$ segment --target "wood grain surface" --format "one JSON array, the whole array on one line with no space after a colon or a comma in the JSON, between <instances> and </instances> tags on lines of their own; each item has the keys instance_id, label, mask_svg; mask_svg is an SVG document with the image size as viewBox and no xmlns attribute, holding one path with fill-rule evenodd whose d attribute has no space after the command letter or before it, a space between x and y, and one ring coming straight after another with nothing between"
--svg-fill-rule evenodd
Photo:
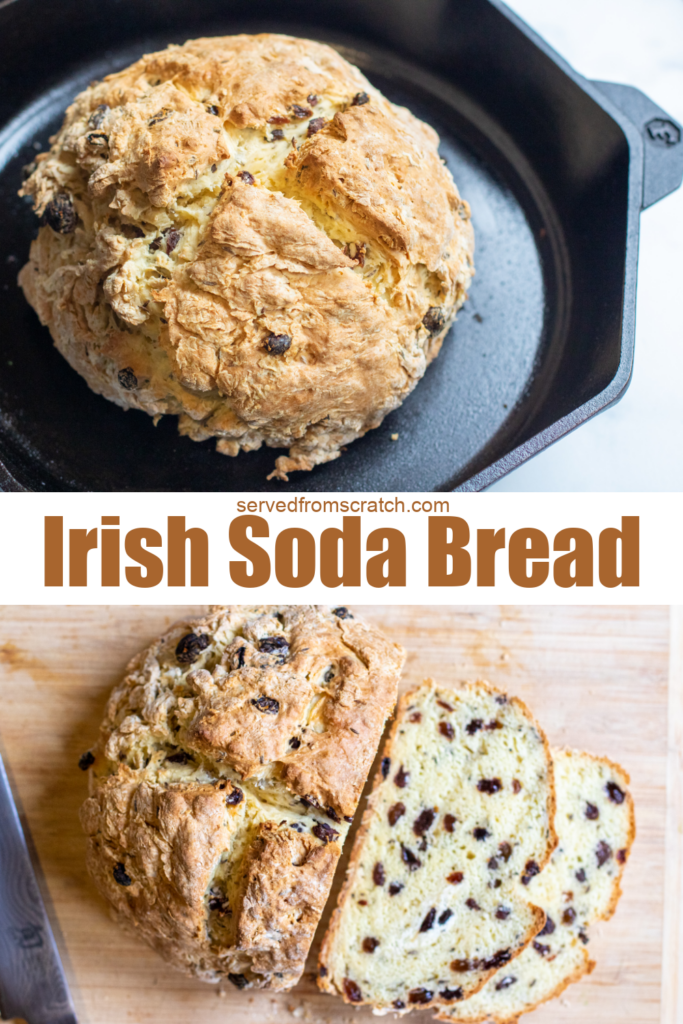
<instances>
[{"instance_id":1,"label":"wood grain surface","mask_svg":"<svg viewBox=\"0 0 683 1024\"><path fill-rule=\"evenodd\" d=\"M683 1019L683 607L673 607L671 613L669 692L668 763L665 890L662 969L662 1024L680 1024Z\"/></svg>"},{"instance_id":2,"label":"wood grain surface","mask_svg":"<svg viewBox=\"0 0 683 1024\"><path fill-rule=\"evenodd\" d=\"M662 1008L662 935L666 900L668 943L680 934L680 906L665 897L665 833L667 825L667 768L673 763L680 722L669 732L669 610L665 608L580 608L554 607L458 608L401 606L357 609L407 648L408 657L402 685L406 687L431 674L442 684L483 677L528 701L552 741L614 757L631 773L639 833L625 876L624 895L613 920L593 928L590 951L599 964L593 974L527 1019L534 1024L660 1024ZM0 608L0 740L10 775L39 857L81 1024L219 1024L292 1024L297 1020L336 1024L375 1020L367 1009L355 1010L317 991L309 975L289 994L239 992L227 982L212 987L173 972L149 949L114 925L84 871L84 841L76 815L86 792L86 776L77 769L78 756L95 737L108 691L121 675L129 658L188 609L177 607L8 607ZM671 858L666 877L674 897L680 884L680 789L668 810ZM666 993L666 1024L677 1022L676 991ZM683 653L678 629L678 683L683 672ZM431 1018L424 1013L410 1015L417 1022Z\"/></svg>"}]
</instances>

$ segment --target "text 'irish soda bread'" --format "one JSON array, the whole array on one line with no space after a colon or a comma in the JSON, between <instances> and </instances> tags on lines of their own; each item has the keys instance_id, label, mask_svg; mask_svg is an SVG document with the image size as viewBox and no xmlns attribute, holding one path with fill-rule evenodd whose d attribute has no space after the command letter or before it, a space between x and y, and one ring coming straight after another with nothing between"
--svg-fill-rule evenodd
<instances>
[{"instance_id":1,"label":"text 'irish soda bread'","mask_svg":"<svg viewBox=\"0 0 683 1024\"><path fill-rule=\"evenodd\" d=\"M521 1014L562 993L569 984L579 980L595 966L584 949L588 939L586 929L594 920L611 918L620 895L620 881L635 834L634 803L627 788L630 779L623 769L607 759L571 750L553 750L557 804L555 822L559 842L547 867L529 884L529 894L547 913L546 925L531 945L507 968L501 970L473 997L451 1009L443 1010L438 1019L465 1024L488 1021L498 1024L513 1024Z\"/></svg>"},{"instance_id":2,"label":"text 'irish soda bread'","mask_svg":"<svg viewBox=\"0 0 683 1024\"><path fill-rule=\"evenodd\" d=\"M387 719L393 708L404 651L342 607L330 612L308 606L218 608L203 620L180 623L130 663L126 677L112 692L96 746L81 759L81 767L91 767L90 794L80 813L88 840L87 869L120 922L131 927L175 967L211 982L226 976L237 985L286 989L298 980L333 877L342 844Z\"/></svg>"},{"instance_id":3,"label":"text 'irish soda bread'","mask_svg":"<svg viewBox=\"0 0 683 1024\"><path fill-rule=\"evenodd\" d=\"M476 993L493 973L516 957L544 926L545 914L530 901L525 887L546 863L556 843L553 822L555 802L552 763L546 739L523 702L479 682L456 690L437 688L430 679L400 700L396 719L352 854L348 875L319 957L319 985L323 990L342 995L346 1002L371 1004L379 1012L453 1003Z\"/></svg>"},{"instance_id":4,"label":"text 'irish soda bread'","mask_svg":"<svg viewBox=\"0 0 683 1024\"><path fill-rule=\"evenodd\" d=\"M353 66L327 45L281 35L264 34L198 39L151 55L83 91L69 108L63 125L23 187L44 220L19 283L61 352L94 390L124 407L178 416L180 432L196 440L216 437L218 451L231 455L265 445L290 451L277 459L274 475L285 480L290 470L306 469L338 457L343 446L378 425L413 389L436 354L466 294L473 272L473 236L469 211L439 155L436 131L388 100Z\"/></svg>"}]
</instances>

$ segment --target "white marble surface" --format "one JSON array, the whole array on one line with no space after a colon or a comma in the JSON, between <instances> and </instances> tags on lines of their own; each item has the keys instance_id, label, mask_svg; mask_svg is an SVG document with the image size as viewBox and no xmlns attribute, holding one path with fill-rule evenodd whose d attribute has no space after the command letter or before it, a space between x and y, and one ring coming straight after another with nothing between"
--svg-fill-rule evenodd
<instances>
[{"instance_id":1,"label":"white marble surface","mask_svg":"<svg viewBox=\"0 0 683 1024\"><path fill-rule=\"evenodd\" d=\"M522 466L490 489L498 491L683 491L683 189L642 214L638 289L635 364L631 385L623 400ZM590 78L635 85L679 121L683 123L683 0L507 0L508 4L580 72Z\"/></svg>"}]
</instances>

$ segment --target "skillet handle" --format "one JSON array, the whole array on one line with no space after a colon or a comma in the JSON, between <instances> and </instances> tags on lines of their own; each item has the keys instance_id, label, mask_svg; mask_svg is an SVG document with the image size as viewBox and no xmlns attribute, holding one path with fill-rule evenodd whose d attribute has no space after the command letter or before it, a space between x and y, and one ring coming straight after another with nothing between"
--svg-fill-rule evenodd
<instances>
[{"instance_id":1,"label":"skillet handle","mask_svg":"<svg viewBox=\"0 0 683 1024\"><path fill-rule=\"evenodd\" d=\"M683 128L637 88L621 84L598 81L593 81L594 85L613 102L633 123L643 137L644 163L642 210L647 208L677 189L683 181Z\"/></svg>"}]
</instances>

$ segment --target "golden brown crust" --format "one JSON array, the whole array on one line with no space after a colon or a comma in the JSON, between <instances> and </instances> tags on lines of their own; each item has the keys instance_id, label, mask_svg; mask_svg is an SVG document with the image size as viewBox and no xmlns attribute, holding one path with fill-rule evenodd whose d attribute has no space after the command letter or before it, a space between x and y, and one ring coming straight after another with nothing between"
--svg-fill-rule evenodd
<instances>
[{"instance_id":1,"label":"golden brown crust","mask_svg":"<svg viewBox=\"0 0 683 1024\"><path fill-rule=\"evenodd\" d=\"M394 699L404 652L345 609L336 614L309 606L232 606L212 609L207 617L179 623L130 662L125 679L112 692L94 752L90 794L80 814L88 840L88 869L101 893L109 900L119 921L130 926L176 967L210 981L233 974L239 983L285 990L298 980L332 881L341 846Z\"/></svg>"},{"instance_id":2,"label":"golden brown crust","mask_svg":"<svg viewBox=\"0 0 683 1024\"><path fill-rule=\"evenodd\" d=\"M252 958L253 970L265 975L276 976L281 973L289 981L297 981L297 976L292 977L291 964L304 964L316 928L328 896L340 852L338 842L322 845L309 836L280 830L272 821L262 825L258 837L251 846L245 867L246 879L245 892L237 928L237 943L240 948L248 949Z\"/></svg>"},{"instance_id":3,"label":"golden brown crust","mask_svg":"<svg viewBox=\"0 0 683 1024\"><path fill-rule=\"evenodd\" d=\"M196 670L191 673L192 705L184 704L184 723L176 734L186 748L211 758L218 757L247 781L272 765L291 792L323 808L331 807L340 818L354 813L386 719L393 705L404 652L375 629L354 617L342 618L312 606L289 606L278 608L236 606L219 610L203 621L177 624L147 655L158 661L168 657L185 630L212 634L234 628L247 615L255 625L225 648L220 669L231 668L227 686L222 671L213 669L217 685ZM289 642L287 661L280 663L278 655L259 652L257 633L283 635ZM258 713L251 702L264 696L279 703L278 715ZM292 737L302 740L297 748L290 745ZM334 670L329 683L323 678L330 669Z\"/></svg>"},{"instance_id":4,"label":"golden brown crust","mask_svg":"<svg viewBox=\"0 0 683 1024\"><path fill-rule=\"evenodd\" d=\"M97 784L81 809L81 822L88 838L87 867L100 892L108 899L120 921L141 931L148 942L177 968L188 970L185 948L201 940L206 915L205 898L217 859L230 845L245 804L233 808L226 805L226 790L210 784L176 785L170 788L139 781L135 773L123 765L115 775L105 778ZM122 864L130 884L120 884L115 880L114 869Z\"/></svg>"},{"instance_id":5,"label":"golden brown crust","mask_svg":"<svg viewBox=\"0 0 683 1024\"><path fill-rule=\"evenodd\" d=\"M391 108L370 103L338 112L328 124L289 155L287 163L290 174L305 193L335 204L342 214L368 240L390 250L397 261L424 264L430 272L446 274L451 268L449 248L459 245L458 236L469 217L469 208L462 202L452 181L445 178L436 146L438 138L434 132L428 138L423 130L427 128L415 119L399 118ZM441 187L433 190L430 185L438 181Z\"/></svg>"},{"instance_id":6,"label":"golden brown crust","mask_svg":"<svg viewBox=\"0 0 683 1024\"><path fill-rule=\"evenodd\" d=\"M468 210L438 154L436 133L405 110L390 103L332 48L311 41L266 34L197 40L148 56L82 93L67 111L65 123L24 188L51 226L42 227L19 279L27 298L51 333L57 347L93 389L124 407L178 415L180 432L197 440L215 437L219 451L232 455L264 445L290 449L276 460L276 478L338 457L343 446L378 425L412 390L439 349L472 278L473 234ZM55 220L54 203L67 202L68 224ZM288 348L274 353L268 338L287 335Z\"/></svg>"}]
</instances>

